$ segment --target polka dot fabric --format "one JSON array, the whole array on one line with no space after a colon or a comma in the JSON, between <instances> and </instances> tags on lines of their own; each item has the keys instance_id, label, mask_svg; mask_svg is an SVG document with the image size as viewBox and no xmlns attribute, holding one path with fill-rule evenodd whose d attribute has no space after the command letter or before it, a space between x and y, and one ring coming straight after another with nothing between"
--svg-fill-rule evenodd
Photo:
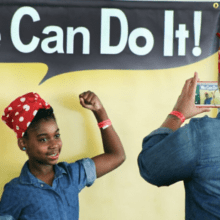
<instances>
[{"instance_id":1,"label":"polka dot fabric","mask_svg":"<svg viewBox=\"0 0 220 220\"><path fill-rule=\"evenodd\" d=\"M5 107L4 113L2 117L2 120L17 134L17 138L21 138L24 134L31 122L33 120L39 109L49 109L51 106L40 97L39 94L31 92L19 97L12 102L6 109Z\"/></svg>"}]
</instances>

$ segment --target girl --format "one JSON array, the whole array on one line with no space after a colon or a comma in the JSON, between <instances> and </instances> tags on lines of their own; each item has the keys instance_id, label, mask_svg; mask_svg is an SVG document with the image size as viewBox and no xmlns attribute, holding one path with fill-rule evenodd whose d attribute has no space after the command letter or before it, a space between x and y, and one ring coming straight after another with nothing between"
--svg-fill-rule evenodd
<instances>
[{"instance_id":1,"label":"girl","mask_svg":"<svg viewBox=\"0 0 220 220\"><path fill-rule=\"evenodd\" d=\"M91 159L87 158L69 164L65 162L57 163L62 147L62 142L60 136L60 131L55 118L52 107L47 103L36 93L29 93L17 98L5 110L2 119L8 126L16 132L18 140L18 145L21 150L26 152L29 158L23 167L20 176L14 179L5 186L0 205L0 220L6 219L15 220L13 219L27 220L51 220L77 220L79 216L78 193L86 186L92 185L96 178L100 177L121 165L125 159L125 154L119 138L113 128L105 110L99 99L93 92L88 91L79 95L80 103L83 107L92 111L97 120L100 129L103 142L104 154L99 155Z\"/></svg>"}]
</instances>

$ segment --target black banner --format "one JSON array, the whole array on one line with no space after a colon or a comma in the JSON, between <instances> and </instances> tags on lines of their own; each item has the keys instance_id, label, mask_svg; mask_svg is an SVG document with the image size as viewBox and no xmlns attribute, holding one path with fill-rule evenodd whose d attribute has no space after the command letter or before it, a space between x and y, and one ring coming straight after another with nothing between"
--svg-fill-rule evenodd
<instances>
[{"instance_id":1,"label":"black banner","mask_svg":"<svg viewBox=\"0 0 220 220\"><path fill-rule=\"evenodd\" d=\"M81 70L104 69L161 69L177 67L187 65L204 59L216 52L218 48L218 41L215 35L219 30L219 10L218 3L200 2L151 2L105 1L53 1L1 1L0 4L0 56L1 62L37 62L47 64L49 69L47 74L43 81L49 78L62 73Z\"/></svg>"}]
</instances>

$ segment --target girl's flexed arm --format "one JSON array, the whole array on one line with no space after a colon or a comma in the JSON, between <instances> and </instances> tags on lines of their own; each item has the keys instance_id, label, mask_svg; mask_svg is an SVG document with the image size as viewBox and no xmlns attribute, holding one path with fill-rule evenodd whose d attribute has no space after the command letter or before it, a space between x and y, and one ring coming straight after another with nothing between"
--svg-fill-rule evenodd
<instances>
[{"instance_id":1,"label":"girl's flexed arm","mask_svg":"<svg viewBox=\"0 0 220 220\"><path fill-rule=\"evenodd\" d=\"M125 153L121 142L117 134L113 128L112 125L111 125L106 128L105 129L101 128L101 132L103 144L104 152L103 154L96 156L92 158L95 163L96 167L97 178L102 176L107 173L113 170L123 163L125 159ZM85 108L91 110L94 114L96 118L98 123L105 121L109 119L107 114L104 108L99 99L93 92L89 91L88 91L79 95L80 100L80 104Z\"/></svg>"}]
</instances>

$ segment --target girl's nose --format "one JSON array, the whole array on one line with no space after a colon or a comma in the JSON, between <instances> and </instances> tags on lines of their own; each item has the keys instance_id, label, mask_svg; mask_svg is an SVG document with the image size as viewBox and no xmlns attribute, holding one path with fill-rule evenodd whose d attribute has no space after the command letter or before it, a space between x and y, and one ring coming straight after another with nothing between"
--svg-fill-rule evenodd
<instances>
[{"instance_id":1,"label":"girl's nose","mask_svg":"<svg viewBox=\"0 0 220 220\"><path fill-rule=\"evenodd\" d=\"M52 140L51 139L50 148L58 148L60 144L60 141L56 139Z\"/></svg>"}]
</instances>

